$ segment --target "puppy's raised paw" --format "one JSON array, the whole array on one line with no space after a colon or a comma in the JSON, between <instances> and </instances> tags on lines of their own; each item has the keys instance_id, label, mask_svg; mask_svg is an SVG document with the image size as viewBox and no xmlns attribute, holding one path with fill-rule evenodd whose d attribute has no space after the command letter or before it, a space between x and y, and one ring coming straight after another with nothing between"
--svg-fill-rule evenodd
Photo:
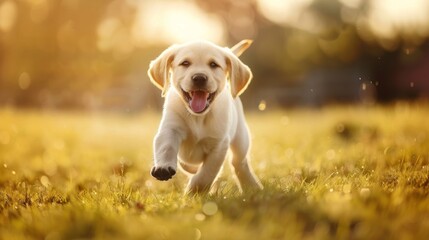
<instances>
[{"instance_id":1,"label":"puppy's raised paw","mask_svg":"<svg viewBox=\"0 0 429 240\"><path fill-rule=\"evenodd\" d=\"M170 179L176 174L176 170L171 167L158 167L154 166L151 170L151 175L157 179L158 180L162 181L166 181Z\"/></svg>"}]
</instances>

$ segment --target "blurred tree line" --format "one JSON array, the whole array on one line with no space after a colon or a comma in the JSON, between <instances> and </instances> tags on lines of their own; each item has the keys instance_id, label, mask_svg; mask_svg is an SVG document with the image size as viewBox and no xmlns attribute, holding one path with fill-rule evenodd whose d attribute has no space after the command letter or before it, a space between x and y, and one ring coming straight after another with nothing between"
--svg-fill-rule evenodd
<instances>
[{"instance_id":1,"label":"blurred tree line","mask_svg":"<svg viewBox=\"0 0 429 240\"><path fill-rule=\"evenodd\" d=\"M352 96L350 89L373 91L368 93L377 101L384 102L400 99L429 98L429 85L427 77L429 73L429 3L424 1L383 1L387 5L396 5L389 13L376 4L377 0L343 0L288 1L305 6L305 10L298 13L296 18L291 20L286 16L279 16L284 19L274 23L268 14L263 14L257 1L231 1L227 0L211 1L197 0L199 6L206 11L221 15L228 25L228 39L232 43L249 36L249 30L251 36L257 36L253 48L242 57L251 64L256 79L252 84L255 90L267 87L267 83L275 88L287 85L286 89L310 80L309 72L325 76L320 78L325 80L322 84L350 84L351 88L338 88L334 85L328 86L337 92L346 91ZM279 14L287 15L292 13L279 8ZM310 83L310 90L321 85ZM331 81L325 78L335 78L339 81ZM349 96L345 100L356 100ZM394 11L398 16L392 15ZM336 101L343 99L337 97ZM352 81L357 82L357 87ZM418 12L414 10L421 8ZM342 94L332 94L338 96Z\"/></svg>"},{"instance_id":2,"label":"blurred tree line","mask_svg":"<svg viewBox=\"0 0 429 240\"><path fill-rule=\"evenodd\" d=\"M157 43L142 40L136 37L136 20L144 2L148 7L151 1L121 0L8 0L0 2L0 104L7 104L15 106L112 108L137 110L149 105L156 107L160 105L159 92L149 84L146 72L149 61L157 56L168 43L164 41ZM374 29L386 27L386 23L381 21L379 26L372 26L368 19L377 17L377 5L369 0L308 0L302 1L290 0L296 11L279 8L289 1L271 0L247 0L243 1L223 0L195 0L195 4L207 14L216 16L223 24L225 41L229 47L243 38L255 39L254 44L242 57L254 72L254 80L249 90L243 97L248 99L268 93L258 93L261 89L299 86L310 78L311 73L326 75L326 69L355 69L349 66L359 66L357 71L363 69L361 74L351 78L363 78L374 90L380 101L394 99L402 94L393 79L398 74L407 74L407 70L398 73L398 69L419 65L426 66L424 60L429 51L427 38L429 34L429 24L411 24L393 27L391 32L374 33ZM410 80L408 87L429 91L429 87L421 82L421 74L415 74L418 80ZM271 5L271 10L264 6L273 3L280 4L277 12ZM337 76L352 75L352 71L345 71ZM429 6L423 1L413 0L422 4L423 8Z\"/></svg>"}]
</instances>

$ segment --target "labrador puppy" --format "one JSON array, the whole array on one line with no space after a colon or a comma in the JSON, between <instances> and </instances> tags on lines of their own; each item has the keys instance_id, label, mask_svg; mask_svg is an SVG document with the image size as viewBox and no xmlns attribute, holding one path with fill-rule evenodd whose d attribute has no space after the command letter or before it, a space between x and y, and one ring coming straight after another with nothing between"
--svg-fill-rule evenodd
<instances>
[{"instance_id":1,"label":"labrador puppy","mask_svg":"<svg viewBox=\"0 0 429 240\"><path fill-rule=\"evenodd\" d=\"M150 63L148 74L153 84L162 90L162 95L165 99L162 118L159 128L154 140L154 164L150 174L157 179L163 181L170 180L175 174L178 166L191 177L184 192L192 194L209 191L220 171L229 150L232 154L231 162L240 190L262 189L262 185L253 172L248 159L250 143L249 133L239 95L245 91L252 77L251 70L237 57L249 47L252 41L248 40L243 40L232 48L223 48L209 42L203 41L192 42L169 47Z\"/></svg>"}]
</instances>

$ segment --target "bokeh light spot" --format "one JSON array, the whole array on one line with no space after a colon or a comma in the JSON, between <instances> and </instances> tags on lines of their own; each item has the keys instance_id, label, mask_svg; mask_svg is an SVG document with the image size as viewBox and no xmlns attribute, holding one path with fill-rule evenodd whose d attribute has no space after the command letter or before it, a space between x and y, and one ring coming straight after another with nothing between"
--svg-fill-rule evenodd
<instances>
[{"instance_id":1,"label":"bokeh light spot","mask_svg":"<svg viewBox=\"0 0 429 240\"><path fill-rule=\"evenodd\" d=\"M264 111L266 108L266 101L265 100L261 100L258 106L258 108L260 111Z\"/></svg>"},{"instance_id":2,"label":"bokeh light spot","mask_svg":"<svg viewBox=\"0 0 429 240\"><path fill-rule=\"evenodd\" d=\"M49 188L51 185L49 178L47 176L43 175L40 179L41 184L46 188Z\"/></svg>"},{"instance_id":3,"label":"bokeh light spot","mask_svg":"<svg viewBox=\"0 0 429 240\"><path fill-rule=\"evenodd\" d=\"M217 213L218 209L217 203L209 201L211 202L207 202L203 205L202 210L203 213L209 216L211 216Z\"/></svg>"},{"instance_id":4,"label":"bokeh light spot","mask_svg":"<svg viewBox=\"0 0 429 240\"><path fill-rule=\"evenodd\" d=\"M25 90L29 88L31 84L31 79L30 75L26 72L24 72L20 74L18 81L19 86L21 90Z\"/></svg>"}]
</instances>

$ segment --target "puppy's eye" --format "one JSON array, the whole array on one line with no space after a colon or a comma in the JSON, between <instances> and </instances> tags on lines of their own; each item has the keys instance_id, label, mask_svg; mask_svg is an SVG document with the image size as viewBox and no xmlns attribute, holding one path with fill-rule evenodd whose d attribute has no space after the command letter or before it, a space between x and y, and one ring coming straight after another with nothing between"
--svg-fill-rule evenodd
<instances>
[{"instance_id":1,"label":"puppy's eye","mask_svg":"<svg viewBox=\"0 0 429 240\"><path fill-rule=\"evenodd\" d=\"M178 65L186 67L190 66L190 62L186 60L182 62Z\"/></svg>"},{"instance_id":2,"label":"puppy's eye","mask_svg":"<svg viewBox=\"0 0 429 240\"><path fill-rule=\"evenodd\" d=\"M212 61L213 62L209 62L211 63L209 64L211 68L216 68L220 67L216 62Z\"/></svg>"}]
</instances>

